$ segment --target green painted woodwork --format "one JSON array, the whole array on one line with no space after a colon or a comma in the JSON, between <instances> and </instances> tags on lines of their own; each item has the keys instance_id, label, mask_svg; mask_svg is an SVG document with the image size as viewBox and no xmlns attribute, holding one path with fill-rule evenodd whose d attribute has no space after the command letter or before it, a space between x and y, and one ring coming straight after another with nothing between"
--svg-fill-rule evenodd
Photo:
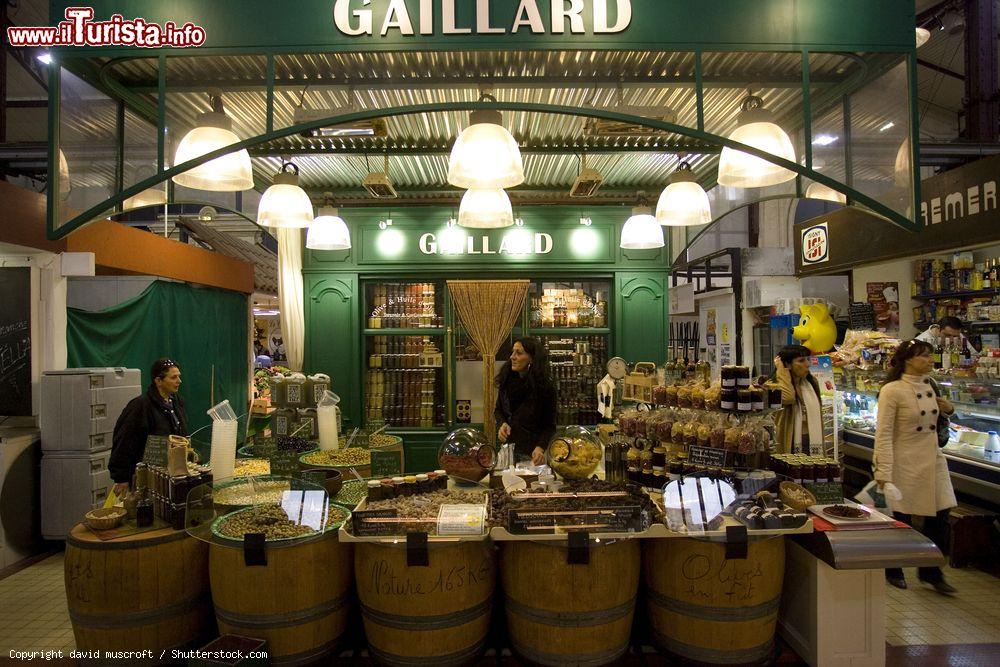
<instances>
[{"instance_id":1,"label":"green painted woodwork","mask_svg":"<svg viewBox=\"0 0 1000 667\"><path fill-rule=\"evenodd\" d=\"M329 375L341 398L341 407L345 429L360 425L361 403L361 366L362 358L359 286L357 276L340 274L334 276L304 276L305 331L304 367L311 373L324 373Z\"/></svg>"},{"instance_id":2,"label":"green painted woodwork","mask_svg":"<svg viewBox=\"0 0 1000 667\"><path fill-rule=\"evenodd\" d=\"M665 362L666 352L668 309L668 275L662 272L623 272L615 275L616 306L614 316L618 344L614 352L631 362L650 361L659 364Z\"/></svg>"},{"instance_id":3,"label":"green painted woodwork","mask_svg":"<svg viewBox=\"0 0 1000 667\"><path fill-rule=\"evenodd\" d=\"M573 35L570 21L563 19L564 33L552 34L551 6L568 6L564 1L528 0L522 3L536 9L545 32L535 33L526 24L512 32L521 0L487 0L489 22L477 21L476 9L481 3L470 0L405 0L402 4L414 34L405 36L397 27L383 28L390 0L303 0L281 4L270 0L164 0L153 4L147 0L96 0L90 3L99 21L115 14L161 24L171 21L178 26L191 22L205 29L206 40L197 52L280 52L495 49L570 49L574 50L627 49L678 50L699 47L709 50L796 50L807 48L850 51L913 49L915 12L912 0L707 0L698 3L687 0L593 0L581 1L584 33ZM371 12L373 35L350 36L338 30L333 17L339 4L349 12L351 30L359 25L360 12ZM608 28L616 26L619 6L632 8L631 22L618 33L595 33L594 4L607 8ZM72 48L86 55L140 53L144 50L137 46ZM63 20L65 8L79 5L71 0L54 0L50 5L50 24ZM455 26L462 34L445 34L442 7L454 6ZM432 34L424 34L419 7L429 3L433 9ZM171 53L190 53L182 49L171 49Z\"/></svg>"},{"instance_id":4,"label":"green painted woodwork","mask_svg":"<svg viewBox=\"0 0 1000 667\"><path fill-rule=\"evenodd\" d=\"M438 450L448 430L440 429L411 430L405 429L393 430L393 434L398 435L403 438L404 454L404 465L406 473L422 473L439 468L437 458Z\"/></svg>"}]
</instances>

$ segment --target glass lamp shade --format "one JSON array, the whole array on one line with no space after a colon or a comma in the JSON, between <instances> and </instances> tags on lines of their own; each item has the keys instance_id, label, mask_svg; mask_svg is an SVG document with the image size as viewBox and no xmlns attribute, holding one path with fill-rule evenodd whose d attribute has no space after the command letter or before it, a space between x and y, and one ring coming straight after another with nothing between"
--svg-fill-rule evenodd
<instances>
[{"instance_id":1,"label":"glass lamp shade","mask_svg":"<svg viewBox=\"0 0 1000 667\"><path fill-rule=\"evenodd\" d=\"M313 210L312 203L308 196L297 184L297 176L293 174L280 173L275 176L273 183L264 193L260 201L258 209L258 225L275 228L302 228L309 227L313 221Z\"/></svg>"},{"instance_id":2,"label":"glass lamp shade","mask_svg":"<svg viewBox=\"0 0 1000 667\"><path fill-rule=\"evenodd\" d=\"M448 182L457 187L471 189L497 189L513 187L522 184L525 178L522 159L516 140L500 123L500 112L476 111L471 114L471 124L459 136L452 150L449 161Z\"/></svg>"},{"instance_id":3,"label":"glass lamp shade","mask_svg":"<svg viewBox=\"0 0 1000 667\"><path fill-rule=\"evenodd\" d=\"M814 182L806 189L805 196L807 198L824 200L843 204L847 204L846 195L835 190L823 184Z\"/></svg>"},{"instance_id":4,"label":"glass lamp shade","mask_svg":"<svg viewBox=\"0 0 1000 667\"><path fill-rule=\"evenodd\" d=\"M59 148L58 153L58 168L59 192L60 198L65 199L69 196L72 186L68 163L68 161L63 151Z\"/></svg>"},{"instance_id":5,"label":"glass lamp shade","mask_svg":"<svg viewBox=\"0 0 1000 667\"><path fill-rule=\"evenodd\" d=\"M689 169L680 169L671 177L671 181L663 191L658 201L656 212L656 219L660 225L671 226L691 226L708 224L711 220L711 209L708 196Z\"/></svg>"},{"instance_id":6,"label":"glass lamp shade","mask_svg":"<svg viewBox=\"0 0 1000 667\"><path fill-rule=\"evenodd\" d=\"M148 188L133 196L126 199L123 203L123 210L129 210L150 206L162 205L167 202L166 192L156 187Z\"/></svg>"},{"instance_id":7,"label":"glass lamp shade","mask_svg":"<svg viewBox=\"0 0 1000 667\"><path fill-rule=\"evenodd\" d=\"M928 42L931 37L931 33L928 29L920 27L915 28L915 37L916 49L921 47Z\"/></svg>"},{"instance_id":8,"label":"glass lamp shade","mask_svg":"<svg viewBox=\"0 0 1000 667\"><path fill-rule=\"evenodd\" d=\"M895 185L903 187L910 187L912 178L910 155L910 141L908 136L898 148L894 164L894 181Z\"/></svg>"},{"instance_id":9,"label":"glass lamp shade","mask_svg":"<svg viewBox=\"0 0 1000 667\"><path fill-rule=\"evenodd\" d=\"M307 249L322 250L345 250L351 248L350 232L346 223L339 215L337 209L328 207L323 207L308 229L306 243Z\"/></svg>"},{"instance_id":10,"label":"glass lamp shade","mask_svg":"<svg viewBox=\"0 0 1000 667\"><path fill-rule=\"evenodd\" d=\"M648 208L635 208L631 217L622 226L620 245L622 249L652 249L665 247L663 229L657 220L651 213Z\"/></svg>"},{"instance_id":11,"label":"glass lamp shade","mask_svg":"<svg viewBox=\"0 0 1000 667\"><path fill-rule=\"evenodd\" d=\"M185 187L202 190L227 192L248 190L253 187L252 165L248 152L243 149L215 159L173 177L174 182ZM177 148L173 162L175 166L240 141L239 137L231 131L231 121L224 113L212 112L201 115L199 124L184 136Z\"/></svg>"},{"instance_id":12,"label":"glass lamp shade","mask_svg":"<svg viewBox=\"0 0 1000 667\"><path fill-rule=\"evenodd\" d=\"M747 188L777 185L794 179L796 175L793 171L784 168L752 155L724 146L720 157L718 183L725 186ZM773 115L767 111L761 108L740 112L737 128L728 138L792 162L796 161L794 148L789 137L782 128L773 122Z\"/></svg>"},{"instance_id":13,"label":"glass lamp shade","mask_svg":"<svg viewBox=\"0 0 1000 667\"><path fill-rule=\"evenodd\" d=\"M469 189L462 198L459 211L458 225L467 228L500 228L512 226L514 222L511 203L507 193L501 189Z\"/></svg>"}]
</instances>

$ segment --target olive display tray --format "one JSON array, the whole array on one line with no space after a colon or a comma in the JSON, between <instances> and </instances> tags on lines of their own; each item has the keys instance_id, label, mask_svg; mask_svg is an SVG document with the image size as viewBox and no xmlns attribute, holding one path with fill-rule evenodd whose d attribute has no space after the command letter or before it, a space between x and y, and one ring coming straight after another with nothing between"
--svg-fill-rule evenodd
<instances>
[{"instance_id":1,"label":"olive display tray","mask_svg":"<svg viewBox=\"0 0 1000 667\"><path fill-rule=\"evenodd\" d=\"M350 471L351 467L359 470L363 469L367 469L371 467L370 454L368 463L343 465L334 465L308 462L304 458L321 450L317 449L302 453L298 458L299 464L305 468L326 469L335 469L345 473ZM363 451L372 451L365 448ZM357 450L362 448L353 448Z\"/></svg>"},{"instance_id":2,"label":"olive display tray","mask_svg":"<svg viewBox=\"0 0 1000 667\"><path fill-rule=\"evenodd\" d=\"M482 534L472 535L450 535L446 536L428 535L428 544L440 543L479 542L490 538L490 530L488 525L490 520L490 509L488 489L483 488L484 496L484 505L486 512L486 521ZM339 528L339 538L341 542L363 542L385 544L402 544L405 548L406 542L406 534L378 536L357 536L347 530L346 523ZM358 512L363 511L367 508L368 500L366 496L353 511ZM455 488L450 482L449 489Z\"/></svg>"},{"instance_id":3,"label":"olive display tray","mask_svg":"<svg viewBox=\"0 0 1000 667\"><path fill-rule=\"evenodd\" d=\"M328 525L324 530L298 536L270 539L265 540L267 544L285 544L294 541L312 539L339 529L351 519L352 509L339 503L332 502L329 504L346 512L347 516L341 521ZM240 513L250 511L266 504L246 507L226 514L216 518L212 523L210 527L213 537L223 541L238 544L243 542L243 537L237 538L222 533L219 527L224 520Z\"/></svg>"}]
</instances>

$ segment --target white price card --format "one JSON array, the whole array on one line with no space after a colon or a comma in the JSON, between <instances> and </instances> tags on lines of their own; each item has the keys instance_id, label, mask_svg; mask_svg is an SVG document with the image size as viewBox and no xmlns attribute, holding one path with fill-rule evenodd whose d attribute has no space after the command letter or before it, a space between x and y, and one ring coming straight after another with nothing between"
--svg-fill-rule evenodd
<instances>
[{"instance_id":1,"label":"white price card","mask_svg":"<svg viewBox=\"0 0 1000 667\"><path fill-rule=\"evenodd\" d=\"M440 507L437 526L438 535L481 535L484 529L485 521L485 506L470 504L457 504L453 505L444 505Z\"/></svg>"}]
</instances>

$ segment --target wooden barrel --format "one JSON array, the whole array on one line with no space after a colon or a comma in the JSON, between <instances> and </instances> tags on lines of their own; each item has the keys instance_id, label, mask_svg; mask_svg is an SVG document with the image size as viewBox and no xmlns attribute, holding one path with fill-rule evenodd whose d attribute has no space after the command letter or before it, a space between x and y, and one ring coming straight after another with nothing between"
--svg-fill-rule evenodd
<instances>
[{"instance_id":1,"label":"wooden barrel","mask_svg":"<svg viewBox=\"0 0 1000 667\"><path fill-rule=\"evenodd\" d=\"M568 565L566 545L516 541L501 543L501 572L509 637L514 650L533 663L549 666L589 667L613 662L627 652L640 574L640 545L638 540L623 540L605 545L595 545L590 549L589 564Z\"/></svg>"},{"instance_id":2,"label":"wooden barrel","mask_svg":"<svg viewBox=\"0 0 1000 667\"><path fill-rule=\"evenodd\" d=\"M165 661L169 659L170 649L195 646L199 641L212 635L214 630L208 579L208 544L169 528L144 532L112 541L102 541L81 523L71 530L66 540L65 563L65 588L77 649L84 651L153 651L152 659L138 661L150 664L158 662L162 651L167 650Z\"/></svg>"},{"instance_id":3,"label":"wooden barrel","mask_svg":"<svg viewBox=\"0 0 1000 667\"><path fill-rule=\"evenodd\" d=\"M323 537L286 546L267 546L266 565L246 566L242 544L235 547L214 541L210 548L209 569L213 601L220 632L266 639L269 658L272 664L289 665L311 663L330 655L336 648L346 628L351 599L352 569L352 549L350 544L340 543L334 531Z\"/></svg>"},{"instance_id":4,"label":"wooden barrel","mask_svg":"<svg viewBox=\"0 0 1000 667\"><path fill-rule=\"evenodd\" d=\"M785 554L783 537L750 541L747 559L725 559L725 544L688 538L654 539L644 541L644 571L649 621L656 641L663 649L686 660L719 665L751 665L765 662L771 657L782 588Z\"/></svg>"},{"instance_id":5,"label":"wooden barrel","mask_svg":"<svg viewBox=\"0 0 1000 667\"><path fill-rule=\"evenodd\" d=\"M402 667L423 664L449 667L473 662L483 650L489 628L496 571L493 549L488 542L478 541L453 544L431 544L428 550L429 566L408 566L406 547L370 543L357 543L355 565L357 588L370 653L383 664Z\"/></svg>"}]
</instances>

